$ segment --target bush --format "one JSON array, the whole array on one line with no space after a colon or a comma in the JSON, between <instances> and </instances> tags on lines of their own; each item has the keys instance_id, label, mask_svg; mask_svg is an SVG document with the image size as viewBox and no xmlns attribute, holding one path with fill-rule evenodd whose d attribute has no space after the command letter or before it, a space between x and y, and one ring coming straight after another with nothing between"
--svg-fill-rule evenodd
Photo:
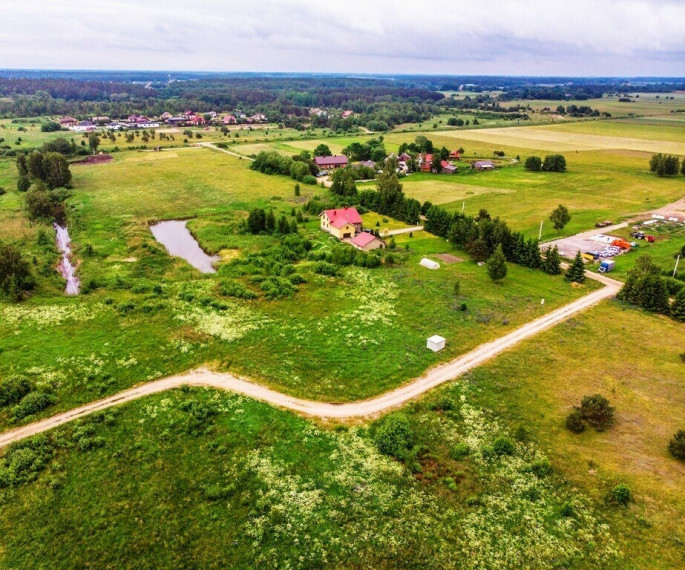
<instances>
[{"instance_id":1,"label":"bush","mask_svg":"<svg viewBox=\"0 0 685 570\"><path fill-rule=\"evenodd\" d=\"M676 458L680 460L685 460L685 430L680 430L676 432L670 441L668 447L670 453Z\"/></svg>"},{"instance_id":2,"label":"bush","mask_svg":"<svg viewBox=\"0 0 685 570\"><path fill-rule=\"evenodd\" d=\"M611 491L609 497L610 501L618 505L627 506L632 499L631 491L629 486L625 484L617 484Z\"/></svg>"},{"instance_id":3,"label":"bush","mask_svg":"<svg viewBox=\"0 0 685 570\"><path fill-rule=\"evenodd\" d=\"M459 442L453 446L450 452L450 456L455 460L460 460L469 455L471 450L469 446L464 442Z\"/></svg>"},{"instance_id":4,"label":"bush","mask_svg":"<svg viewBox=\"0 0 685 570\"><path fill-rule=\"evenodd\" d=\"M543 459L535 462L531 465L531 470L533 474L537 477L541 479L547 476L552 472L552 468L550 463L547 459Z\"/></svg>"},{"instance_id":5,"label":"bush","mask_svg":"<svg viewBox=\"0 0 685 570\"><path fill-rule=\"evenodd\" d=\"M404 414L396 413L388 416L381 422L374 435L374 442L379 451L384 454L389 455L398 459L406 459L414 444L414 435L408 419Z\"/></svg>"},{"instance_id":6,"label":"bush","mask_svg":"<svg viewBox=\"0 0 685 570\"><path fill-rule=\"evenodd\" d=\"M529 156L526 160L524 164L524 169L531 171L540 171L542 168L542 161L540 157L536 156Z\"/></svg>"},{"instance_id":7,"label":"bush","mask_svg":"<svg viewBox=\"0 0 685 570\"><path fill-rule=\"evenodd\" d=\"M613 424L615 408L609 405L609 400L599 394L595 394L590 396L585 396L581 401L581 405L579 409L582 419L585 420L598 431L602 431Z\"/></svg>"},{"instance_id":8,"label":"bush","mask_svg":"<svg viewBox=\"0 0 685 570\"><path fill-rule=\"evenodd\" d=\"M27 378L19 376L12 376L4 380L0 380L0 408L8 405L15 404L18 402L32 390L32 384Z\"/></svg>"},{"instance_id":9,"label":"bush","mask_svg":"<svg viewBox=\"0 0 685 570\"><path fill-rule=\"evenodd\" d=\"M6 195L6 192L4 188L5 187L0 187L0 196L4 195L5 193Z\"/></svg>"},{"instance_id":10,"label":"bush","mask_svg":"<svg viewBox=\"0 0 685 570\"><path fill-rule=\"evenodd\" d=\"M257 298L257 294L250 290L242 284L234 281L225 281L220 284L220 291L222 295L229 297L252 300Z\"/></svg>"},{"instance_id":11,"label":"bush","mask_svg":"<svg viewBox=\"0 0 685 570\"><path fill-rule=\"evenodd\" d=\"M30 439L22 441L11 446L5 455L0 461L0 488L7 488L16 487L24 483L35 480L39 473L46 468L53 454L53 449L47 437L40 435Z\"/></svg>"},{"instance_id":12,"label":"bush","mask_svg":"<svg viewBox=\"0 0 685 570\"><path fill-rule=\"evenodd\" d=\"M261 282L260 286L269 300L274 300L291 296L295 293L296 290L290 280L282 277L274 276L270 276Z\"/></svg>"},{"instance_id":13,"label":"bush","mask_svg":"<svg viewBox=\"0 0 685 570\"><path fill-rule=\"evenodd\" d=\"M494 440L492 447L495 453L500 456L505 455L513 455L515 451L515 447L512 441L507 438L508 437L500 436Z\"/></svg>"},{"instance_id":14,"label":"bush","mask_svg":"<svg viewBox=\"0 0 685 570\"><path fill-rule=\"evenodd\" d=\"M335 264L329 263L325 261L321 261L316 263L314 267L314 273L333 277L338 275L339 271Z\"/></svg>"},{"instance_id":15,"label":"bush","mask_svg":"<svg viewBox=\"0 0 685 570\"><path fill-rule=\"evenodd\" d=\"M567 429L574 433L580 433L584 431L585 427L581 413L577 410L573 410L567 417L565 421L565 425Z\"/></svg>"},{"instance_id":16,"label":"bush","mask_svg":"<svg viewBox=\"0 0 685 570\"><path fill-rule=\"evenodd\" d=\"M18 179L17 183L17 187L18 191L23 192L27 192L31 185L30 179L26 176L22 176Z\"/></svg>"},{"instance_id":17,"label":"bush","mask_svg":"<svg viewBox=\"0 0 685 570\"><path fill-rule=\"evenodd\" d=\"M307 175L302 178L302 183L310 185L316 185L317 183L317 178L312 175Z\"/></svg>"},{"instance_id":18,"label":"bush","mask_svg":"<svg viewBox=\"0 0 685 570\"><path fill-rule=\"evenodd\" d=\"M43 410L55 403L56 399L54 395L50 393L41 391L28 393L12 410L12 420L17 421Z\"/></svg>"}]
</instances>

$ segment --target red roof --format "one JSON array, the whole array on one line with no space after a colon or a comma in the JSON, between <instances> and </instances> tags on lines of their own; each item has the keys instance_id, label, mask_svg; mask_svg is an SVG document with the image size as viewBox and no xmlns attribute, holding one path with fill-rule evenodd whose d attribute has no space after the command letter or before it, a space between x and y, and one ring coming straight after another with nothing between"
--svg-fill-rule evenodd
<instances>
[{"instance_id":1,"label":"red roof","mask_svg":"<svg viewBox=\"0 0 685 570\"><path fill-rule=\"evenodd\" d=\"M374 241L376 238L373 234L365 232L360 232L350 241L355 245L362 248Z\"/></svg>"},{"instance_id":2,"label":"red roof","mask_svg":"<svg viewBox=\"0 0 685 570\"><path fill-rule=\"evenodd\" d=\"M459 158L460 156L460 154L458 150L454 150L449 153L449 156L455 158Z\"/></svg>"},{"instance_id":3,"label":"red roof","mask_svg":"<svg viewBox=\"0 0 685 570\"><path fill-rule=\"evenodd\" d=\"M341 155L335 156L326 156L328 157L320 156L315 156L314 160L317 166L333 166L344 165L348 164L348 160L347 156Z\"/></svg>"},{"instance_id":4,"label":"red roof","mask_svg":"<svg viewBox=\"0 0 685 570\"><path fill-rule=\"evenodd\" d=\"M331 225L337 228L341 228L346 224L362 224L362 219L355 207L348 207L350 208L345 208L325 210L324 212L328 218Z\"/></svg>"}]
</instances>

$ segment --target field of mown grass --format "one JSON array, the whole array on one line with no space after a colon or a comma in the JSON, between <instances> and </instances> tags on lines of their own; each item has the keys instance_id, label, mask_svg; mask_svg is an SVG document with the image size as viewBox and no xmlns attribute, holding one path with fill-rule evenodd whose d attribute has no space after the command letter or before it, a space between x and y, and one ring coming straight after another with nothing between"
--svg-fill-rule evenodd
<instances>
[{"instance_id":1,"label":"field of mown grass","mask_svg":"<svg viewBox=\"0 0 685 570\"><path fill-rule=\"evenodd\" d=\"M679 355L685 350L685 328L674 320L622 307L618 302L606 302L526 342L469 375L473 396L478 405L491 409L511 426L523 426L550 457L555 467L564 473L600 506L610 488L622 481L631 487L635 500L627 509L605 510L631 568L680 568L685 560L685 538L682 521L685 517L685 495L682 491L685 474L685 465L669 455L666 445L677 429L685 429L685 364ZM590 428L577 436L564 428L564 418L583 396L600 392L616 407L616 424L601 434Z\"/></svg>"}]
</instances>

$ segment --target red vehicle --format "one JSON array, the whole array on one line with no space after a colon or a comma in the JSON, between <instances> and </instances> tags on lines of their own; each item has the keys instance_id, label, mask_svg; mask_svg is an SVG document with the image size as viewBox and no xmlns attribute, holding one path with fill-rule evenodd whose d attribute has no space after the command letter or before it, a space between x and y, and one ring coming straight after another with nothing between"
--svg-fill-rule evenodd
<instances>
[{"instance_id":1,"label":"red vehicle","mask_svg":"<svg viewBox=\"0 0 685 570\"><path fill-rule=\"evenodd\" d=\"M651 235L647 235L646 238L647 242L652 243L655 241L655 236Z\"/></svg>"}]
</instances>

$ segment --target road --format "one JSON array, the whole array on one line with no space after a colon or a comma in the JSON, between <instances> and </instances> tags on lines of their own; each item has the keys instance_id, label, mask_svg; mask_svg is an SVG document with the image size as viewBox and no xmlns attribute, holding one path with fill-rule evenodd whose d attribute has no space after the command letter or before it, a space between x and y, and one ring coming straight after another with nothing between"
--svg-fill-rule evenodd
<instances>
[{"instance_id":1,"label":"road","mask_svg":"<svg viewBox=\"0 0 685 570\"><path fill-rule=\"evenodd\" d=\"M385 231L387 232L381 233L383 237L396 235L418 231L423 230L425 226L420 225L400 229Z\"/></svg>"},{"instance_id":2,"label":"road","mask_svg":"<svg viewBox=\"0 0 685 570\"><path fill-rule=\"evenodd\" d=\"M211 143L207 142L200 143L196 143L196 146L208 148L221 152L246 160L250 161L254 161L254 159L234 152L229 150L220 148Z\"/></svg>"},{"instance_id":3,"label":"road","mask_svg":"<svg viewBox=\"0 0 685 570\"><path fill-rule=\"evenodd\" d=\"M398 388L373 398L344 404L320 402L293 397L228 373L222 373L201 369L147 383L34 423L0 434L0 448L96 412L153 394L186 385L211 387L234 392L312 417L338 419L349 419L376 416L398 407L432 389L473 369L523 341L616 294L623 284L606 276L587 272L587 277L601 282L604 287L528 323L451 361L430 369L423 375Z\"/></svg>"}]
</instances>

